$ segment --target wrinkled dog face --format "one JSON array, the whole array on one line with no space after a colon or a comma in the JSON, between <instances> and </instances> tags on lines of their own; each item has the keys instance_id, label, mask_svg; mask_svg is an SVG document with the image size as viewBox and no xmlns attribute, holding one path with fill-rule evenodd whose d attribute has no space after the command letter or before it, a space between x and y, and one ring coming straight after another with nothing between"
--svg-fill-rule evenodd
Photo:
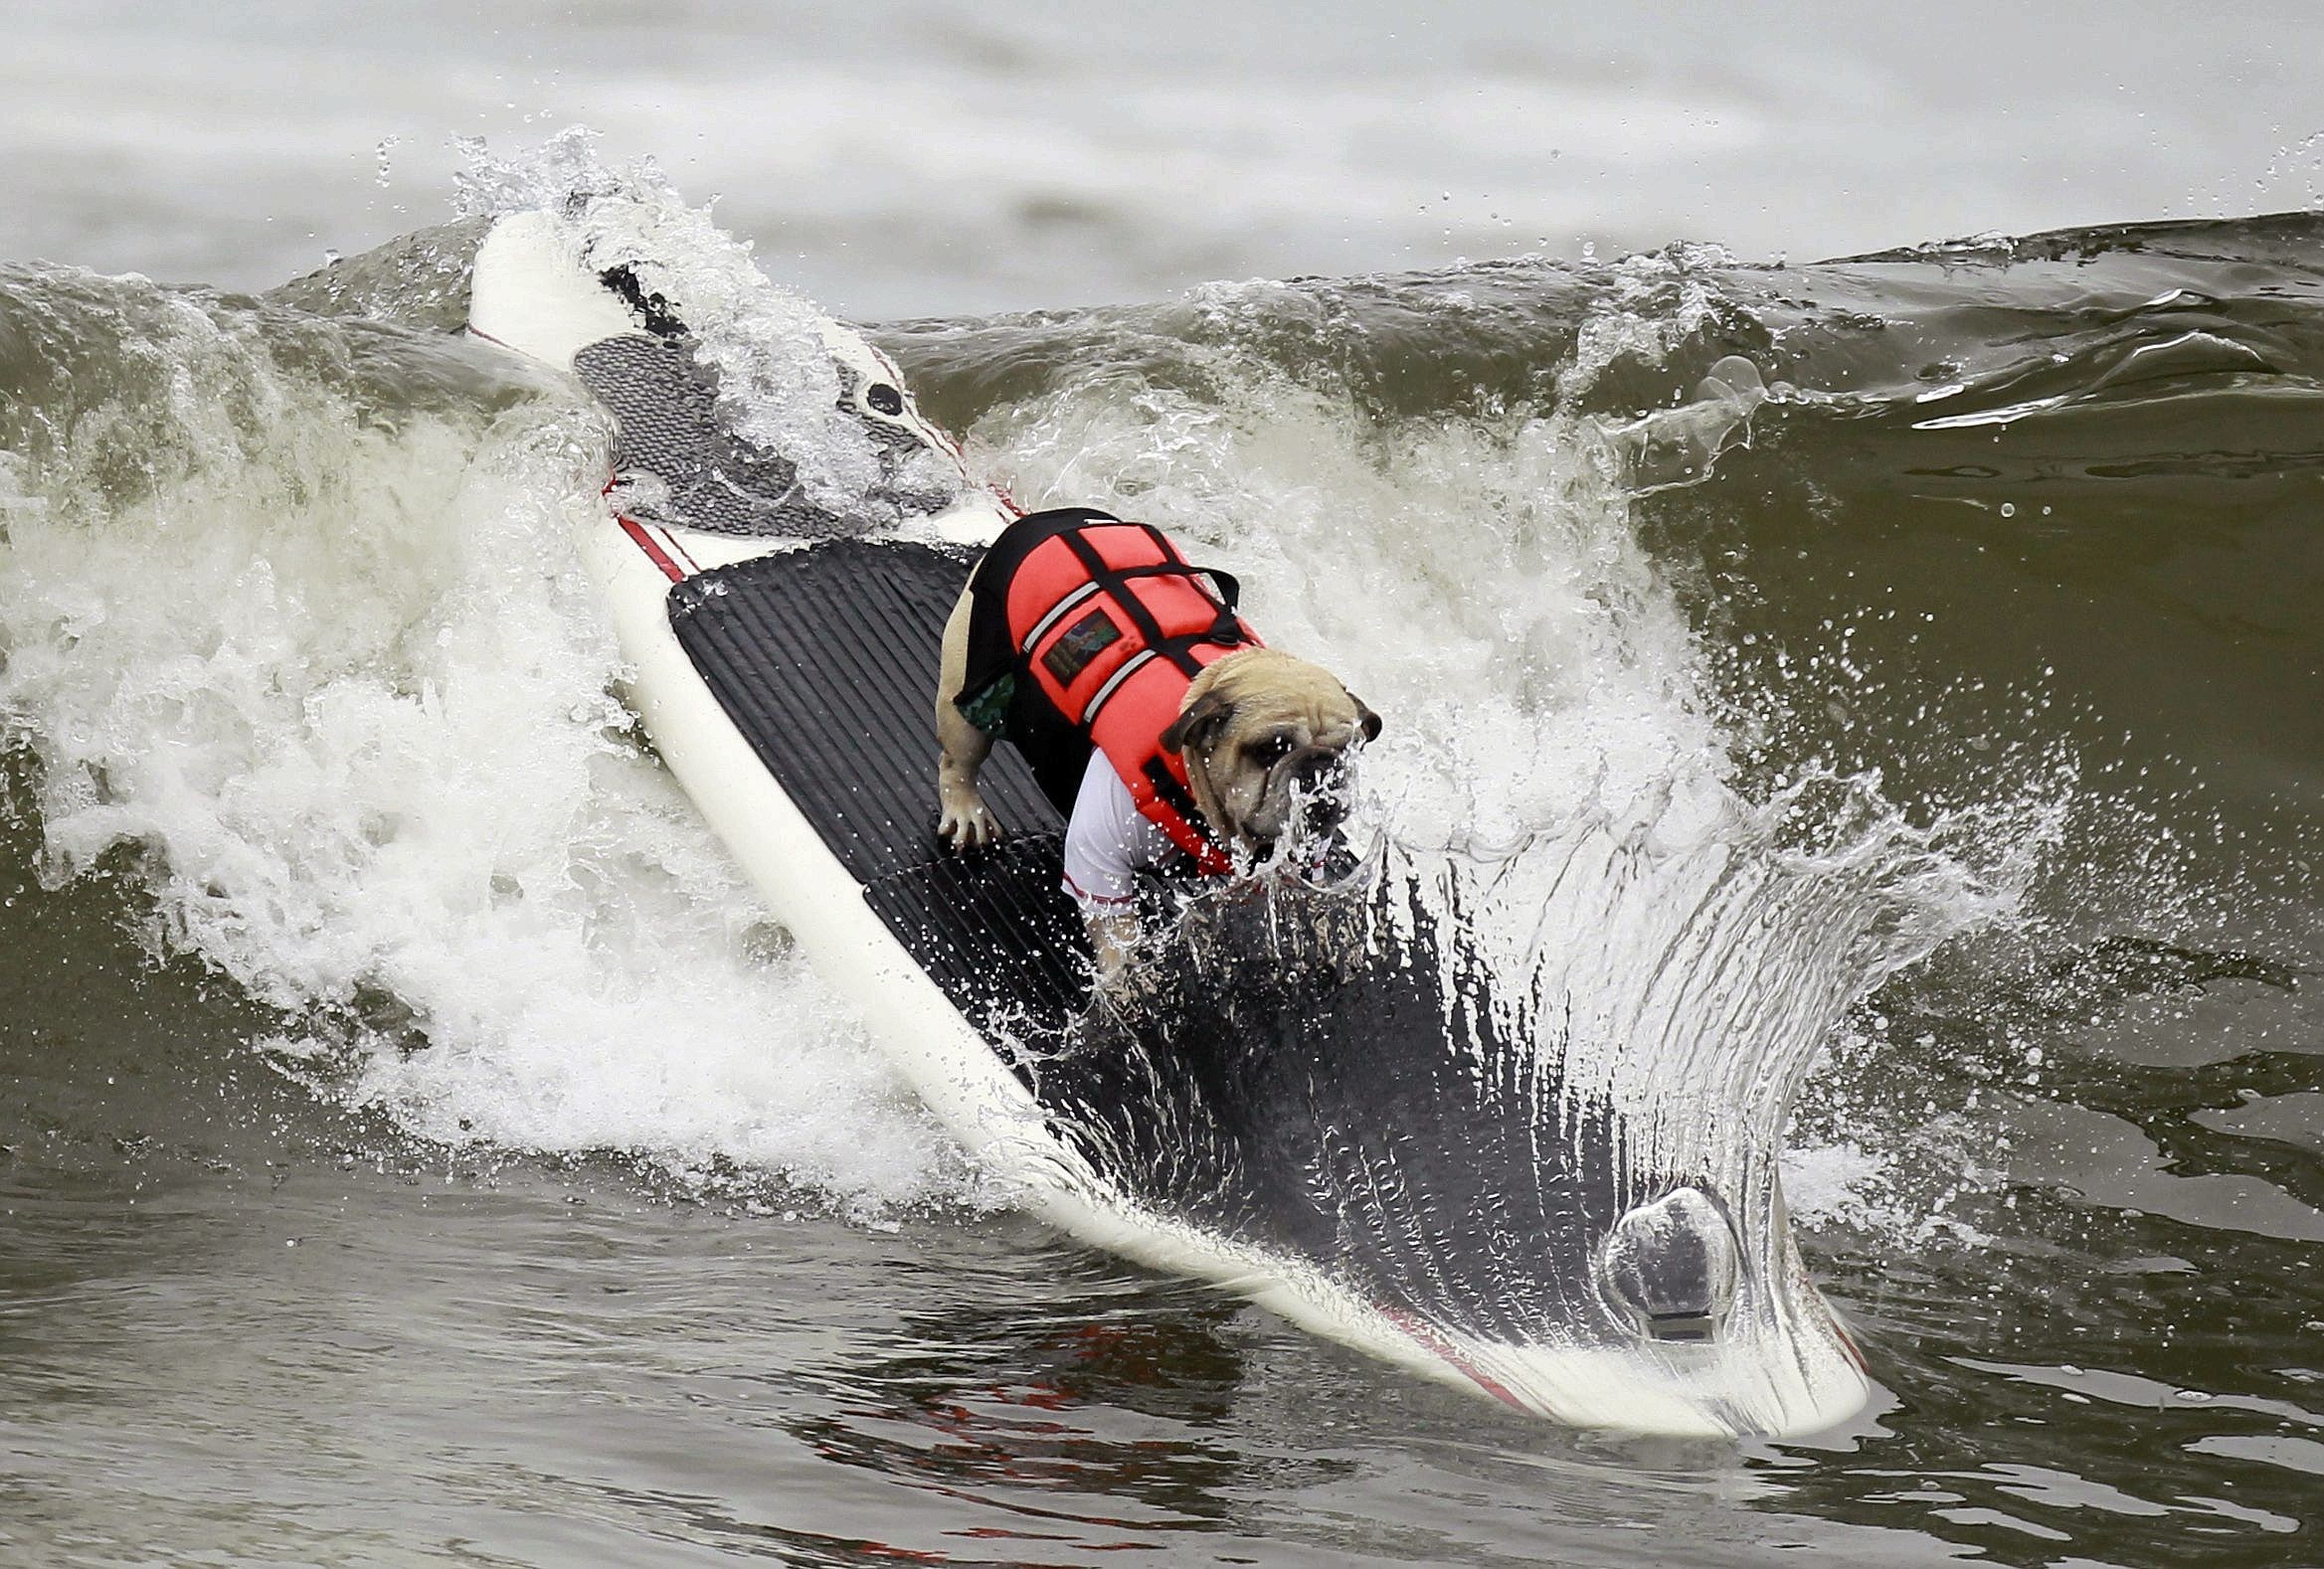
<instances>
[{"instance_id":1,"label":"wrinkled dog face","mask_svg":"<svg viewBox=\"0 0 2324 1569\"><path fill-rule=\"evenodd\" d=\"M1312 835L1330 831L1347 812L1345 757L1351 745L1377 736L1382 722L1328 671L1272 649L1246 649L1213 663L1192 683L1178 719L1162 738L1164 749L1182 752L1194 800L1210 824L1229 844L1262 855L1295 826Z\"/></svg>"}]
</instances>

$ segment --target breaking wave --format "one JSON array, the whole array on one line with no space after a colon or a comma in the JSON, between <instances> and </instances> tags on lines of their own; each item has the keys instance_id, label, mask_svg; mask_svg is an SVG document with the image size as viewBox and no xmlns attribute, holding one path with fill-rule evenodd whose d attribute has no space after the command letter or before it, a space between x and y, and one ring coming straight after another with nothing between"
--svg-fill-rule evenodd
<instances>
[{"instance_id":1,"label":"breaking wave","mask_svg":"<svg viewBox=\"0 0 2324 1569\"><path fill-rule=\"evenodd\" d=\"M1741 483L1842 487L1877 440L1987 441L1995 428L2070 431L2086 456L1930 463L1926 486L1991 519L2102 485L2106 430L2200 393L2271 459L2235 471L2267 485L2300 460L2324 352L2309 317L2266 326L2203 255L2098 242L2102 276L2053 282L2062 243L2023 242L2007 259L1927 253L1785 272L1691 249L1604 265L1496 264L1419 277L1216 285L1157 306L901 326L879 334L981 469L1026 504L1095 504L1160 523L1234 566L1269 639L1332 664L1390 724L1366 763L1372 820L1461 904L1495 969L1562 1019L1568 1076L1632 1109L1675 1149L1723 1151L1768 1182L1785 1115L1825 1048L1862 1032L1869 996L1954 939L2023 923L2143 796L2088 783L2080 751L2023 723L1984 749L1967 732L2041 695L1957 664L1896 682L1894 622L1874 607L1803 622L1810 598L1740 588L1732 564L1815 547L1775 536ZM981 1197L976 1174L892 1081L736 875L609 694L619 659L573 557L572 532L600 507L609 430L572 388L454 335L475 216L252 299L44 266L0 270L0 715L28 767L19 804L52 880L125 863L154 942L197 955L278 1018L257 1050L423 1138L527 1151L621 1149L682 1174L746 1173L858 1209ZM590 258L690 301L743 429L780 443L830 408L807 308L649 171L605 171L570 139L525 163L477 162L462 199L474 216L619 192L649 221L589 234ZM810 486L859 488L866 454L808 442ZM2240 262L2314 243L2288 225L2236 234ZM2187 871L2149 859L2128 901L2154 911ZM1916 320L1923 343L1904 358L1872 319ZM1849 1130L1831 1127L1809 1173L1845 1166ZM1995 305L1950 280L1980 266L2010 292ZM2231 457L2190 443L2185 468L2216 477Z\"/></svg>"}]
</instances>

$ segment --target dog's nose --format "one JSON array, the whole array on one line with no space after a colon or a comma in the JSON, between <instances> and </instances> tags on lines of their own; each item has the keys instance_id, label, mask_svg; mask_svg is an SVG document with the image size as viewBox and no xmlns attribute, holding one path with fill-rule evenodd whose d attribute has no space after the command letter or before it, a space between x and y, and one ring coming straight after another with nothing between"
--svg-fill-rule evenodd
<instances>
[{"instance_id":1,"label":"dog's nose","mask_svg":"<svg viewBox=\"0 0 2324 1569\"><path fill-rule=\"evenodd\" d=\"M1310 751L1295 759L1290 768L1291 780L1302 801L1307 822L1312 829L1322 830L1337 825L1346 814L1344 794L1347 781L1344 756L1336 750L1320 748Z\"/></svg>"},{"instance_id":2,"label":"dog's nose","mask_svg":"<svg viewBox=\"0 0 2324 1569\"><path fill-rule=\"evenodd\" d=\"M1295 780L1304 790L1335 788L1344 777L1344 759L1338 751L1318 747L1308 751L1294 761L1292 771Z\"/></svg>"}]
</instances>

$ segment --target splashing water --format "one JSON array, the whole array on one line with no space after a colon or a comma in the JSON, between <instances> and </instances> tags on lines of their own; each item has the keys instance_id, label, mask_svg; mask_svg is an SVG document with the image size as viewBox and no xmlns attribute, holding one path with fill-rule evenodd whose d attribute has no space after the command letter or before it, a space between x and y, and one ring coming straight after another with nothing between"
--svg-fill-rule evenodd
<instances>
[{"instance_id":1,"label":"splashing water","mask_svg":"<svg viewBox=\"0 0 2324 1569\"><path fill-rule=\"evenodd\" d=\"M0 274L0 708L12 746L9 849L111 874L19 898L21 1114L12 1133L27 1387L29 1539L222 1539L225 1496L268 1539L378 1540L383 1478L435 1495L475 1471L444 1414L471 1410L516 1461L484 1505L528 1521L559 1496L717 1546L741 1514L823 1541L831 1486L867 1501L836 1529L930 1552L1095 1497L1052 1554L1296 1540L1438 1558L1635 1558L1653 1541L1863 1556L2282 1559L2313 1510L2313 1354L2317 704L2312 486L2318 467L2318 224L2293 218L2024 237L1818 265L1490 263L1440 275L1224 285L1172 304L884 329L920 393L1031 500L1102 501L1175 523L1248 583L1254 617L1276 640L1339 666L1393 727L1372 759L1373 819L1492 949L1496 1008L1586 1023L1530 1037L1653 1117L1669 1149L1761 1148L1795 1049L1826 1059L1799 1092L1781 1195L1898 1401L1855 1456L1686 1451L1518 1432L1180 1290L981 1224L886 1238L633 1205L635 1174L569 1171L533 1150L635 1149L677 1173L771 1172L878 1218L968 1181L928 1121L902 1106L601 696L614 663L562 563L605 434L569 396L411 327L458 328L468 226L342 262L273 300L369 314L336 322L53 269ZM506 1150L489 1191L446 1204L435 1145L392 1148L387 1180L350 1187L295 1147L264 1165L207 1093L269 1080L171 1030L166 992L74 944L122 903L166 942L284 1008L258 1036L304 1080L418 1130ZM1771 397L1723 434L1679 399L1726 354L1761 367ZM1015 216L1020 297L1084 228ZM1700 1089L1634 1081L1620 1058L1634 1037L1698 1066ZM667 1456L734 1453L748 1485L672 1484ZM1625 1227L1623 1260L1703 1220L1683 1201ZM1884 967L1957 925L1972 933L1866 992ZM620 1337L622 1355L572 1358L567 1331ZM379 1326L381 1353L344 1357L349 1322ZM574 1226L580 1194L630 1222ZM2020 861L2050 856L2019 917ZM227 1359L156 1356L197 1335ZM2179 987L2151 1016L2125 996Z\"/></svg>"},{"instance_id":2,"label":"splashing water","mask_svg":"<svg viewBox=\"0 0 2324 1569\"><path fill-rule=\"evenodd\" d=\"M1282 319L1308 309L1279 284L1200 290L1194 311L1231 320L1223 347L1191 330L1162 382L1125 398L1115 371L1092 371L977 425L972 445L1028 504L1093 504L1162 524L1243 576L1245 609L1272 642L1327 663L1388 721L1364 759L1365 822L1413 858L1428 920L1460 928L1477 966L1498 978L1499 1036L1528 1042L1537 1059L1488 1111L1546 1139L1570 1138L1587 1108L1618 1109L1638 1140L1623 1156L1641 1170L1699 1176L1731 1199L1764 1280L1797 1273L1775 1186L1782 1130L1796 1097L1851 1009L1885 979L1959 934L2009 921L2059 832L2071 784L2061 778L1911 822L1881 794L1879 775L1798 762L1758 800L1744 791L1734 758L1756 730L1729 722L1693 629L1638 539L1630 509L1643 464L1675 449L1689 464L1662 464L1659 486L1695 484L1767 394L1737 370L1697 404L1628 425L1564 411L1616 360L1659 360L1716 305L1701 283L1647 262L1580 331L1556 409L1417 428L1369 423L1341 389L1296 384L1245 346L1280 340ZM1326 1214L1363 1208L1362 1188L1309 1195ZM1869 1157L1845 1168L1851 1185L1877 1183L1882 1164ZM1495 1288L1514 1301L1527 1290L1520 1268ZM1446 974L1443 996L1466 995L1461 976ZM1678 295L1649 306L1648 284ZM1413 1222L1382 1213L1375 1230Z\"/></svg>"},{"instance_id":3,"label":"splashing water","mask_svg":"<svg viewBox=\"0 0 2324 1569\"><path fill-rule=\"evenodd\" d=\"M547 1149L615 1147L774 1171L851 1203L970 1193L952 1146L909 1109L753 902L606 694L616 658L566 543L593 511L607 433L599 416L479 347L90 279L62 307L54 273L24 283L143 378L75 386L73 416L10 435L6 712L41 758L42 827L59 877L127 842L147 850L159 930L297 1021L272 1044L297 1059L354 1045L352 1091L426 1135ZM1635 1116L1671 1169L1716 1162L1768 1190L1781 1115L1835 1021L1884 973L2006 906L2024 867L1978 856L1993 824L1904 825L1868 780L1800 780L1763 805L1742 797L1688 620L1634 534L1624 432L1563 409L1619 358L1659 357L1716 308L1697 277L1650 259L1590 318L1554 409L1401 428L1229 347L1195 347L1197 394L1103 366L978 420L971 448L1027 503L1100 504L1173 529L1246 578L1252 611L1275 641L1325 660L1390 720L1369 760L1369 821L1443 874L1427 878L1533 1019L1566 1019L1554 1045L1569 1086ZM740 424L776 450L810 454L802 482L857 493L879 470L855 424L828 418L839 392L804 301L778 288L649 167L608 170L576 131L518 160L473 154L461 204L473 216L546 205L566 214L588 266L630 265L648 290L679 296ZM1187 346L1296 307L1279 284L1206 288L1187 303Z\"/></svg>"},{"instance_id":4,"label":"splashing water","mask_svg":"<svg viewBox=\"0 0 2324 1569\"><path fill-rule=\"evenodd\" d=\"M343 1092L430 1137L532 1149L642 1149L678 1170L740 1163L851 1202L882 1204L962 1190L949 1145L897 1098L857 1034L764 917L684 798L628 738L628 718L609 693L618 655L572 556L572 530L597 508L607 434L602 419L484 347L335 326L125 281L40 271L6 278L10 316L77 345L98 365L6 432L0 714L40 761L37 804L52 878L75 876L119 844L141 849L157 938L195 953L286 1018L271 1048L302 1063L344 1060Z\"/></svg>"}]
</instances>

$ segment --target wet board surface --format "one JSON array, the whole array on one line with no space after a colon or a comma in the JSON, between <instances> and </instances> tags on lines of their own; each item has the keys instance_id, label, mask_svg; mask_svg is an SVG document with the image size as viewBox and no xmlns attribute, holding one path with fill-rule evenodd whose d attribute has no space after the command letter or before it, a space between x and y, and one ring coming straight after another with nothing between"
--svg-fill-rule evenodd
<instances>
[{"instance_id":1,"label":"wet board surface","mask_svg":"<svg viewBox=\"0 0 2324 1569\"><path fill-rule=\"evenodd\" d=\"M1060 882L1063 823L1012 749L996 748L980 784L1007 835L998 848L963 857L946 849L934 835L937 789L933 705L942 629L972 566L971 556L910 543L846 540L768 556L687 579L669 592L670 627L725 711L851 876L897 941L981 1031L1046 1042L1062 1036L1088 999L1089 959L1082 921Z\"/></svg>"}]
</instances>

